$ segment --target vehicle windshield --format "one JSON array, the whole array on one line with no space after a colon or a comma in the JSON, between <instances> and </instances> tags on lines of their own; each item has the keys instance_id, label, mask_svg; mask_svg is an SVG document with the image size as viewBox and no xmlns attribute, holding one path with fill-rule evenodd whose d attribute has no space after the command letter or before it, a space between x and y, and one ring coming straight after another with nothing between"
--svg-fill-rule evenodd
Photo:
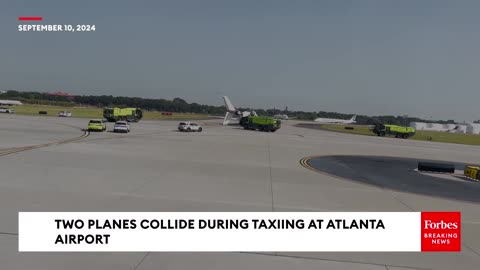
<instances>
[{"instance_id":1,"label":"vehicle windshield","mask_svg":"<svg viewBox=\"0 0 480 270\"><path fill-rule=\"evenodd\" d=\"M92 120L91 119L90 124L100 124L103 122L96 120Z\"/></svg>"}]
</instances>

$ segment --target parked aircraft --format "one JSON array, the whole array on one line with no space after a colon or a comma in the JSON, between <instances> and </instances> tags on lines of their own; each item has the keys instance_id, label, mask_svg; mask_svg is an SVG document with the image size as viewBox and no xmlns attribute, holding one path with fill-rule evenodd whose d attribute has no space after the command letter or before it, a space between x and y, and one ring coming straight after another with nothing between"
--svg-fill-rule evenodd
<instances>
[{"instance_id":1,"label":"parked aircraft","mask_svg":"<svg viewBox=\"0 0 480 270\"><path fill-rule=\"evenodd\" d=\"M318 118L314 120L316 122L326 124L351 124L356 123L356 115L354 115L351 119L347 120L343 119L323 118Z\"/></svg>"},{"instance_id":2,"label":"parked aircraft","mask_svg":"<svg viewBox=\"0 0 480 270\"><path fill-rule=\"evenodd\" d=\"M22 105L22 102L14 100L0 100L0 106L9 105L7 106L16 105Z\"/></svg>"},{"instance_id":3,"label":"parked aircraft","mask_svg":"<svg viewBox=\"0 0 480 270\"><path fill-rule=\"evenodd\" d=\"M289 119L288 115L284 114L276 114L278 115L274 115L273 118L278 119L284 120L288 120Z\"/></svg>"}]
</instances>

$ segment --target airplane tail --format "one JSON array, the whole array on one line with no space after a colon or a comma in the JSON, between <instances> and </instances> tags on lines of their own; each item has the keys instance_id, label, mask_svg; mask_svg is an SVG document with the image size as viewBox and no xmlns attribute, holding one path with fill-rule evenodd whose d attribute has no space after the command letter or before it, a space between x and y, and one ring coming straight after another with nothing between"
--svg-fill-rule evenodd
<instances>
[{"instance_id":1,"label":"airplane tail","mask_svg":"<svg viewBox=\"0 0 480 270\"><path fill-rule=\"evenodd\" d=\"M352 121L356 121L356 119L357 115L355 115L349 120Z\"/></svg>"},{"instance_id":2,"label":"airplane tail","mask_svg":"<svg viewBox=\"0 0 480 270\"><path fill-rule=\"evenodd\" d=\"M249 112L247 111L242 111L244 112L239 111L235 108L230 100L227 96L223 96L223 98L227 111L224 117L223 125L228 125L232 119L238 120L249 115L258 116L256 112L254 111Z\"/></svg>"},{"instance_id":3,"label":"airplane tail","mask_svg":"<svg viewBox=\"0 0 480 270\"><path fill-rule=\"evenodd\" d=\"M229 98L227 96L223 96L224 102L228 112L236 112L236 110Z\"/></svg>"}]
</instances>

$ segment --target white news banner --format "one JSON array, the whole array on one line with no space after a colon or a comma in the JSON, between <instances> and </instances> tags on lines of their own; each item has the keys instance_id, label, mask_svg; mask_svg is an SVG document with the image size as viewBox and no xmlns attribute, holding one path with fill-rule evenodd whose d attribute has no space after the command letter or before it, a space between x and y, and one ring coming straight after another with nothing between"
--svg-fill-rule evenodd
<instances>
[{"instance_id":1,"label":"white news banner","mask_svg":"<svg viewBox=\"0 0 480 270\"><path fill-rule=\"evenodd\" d=\"M421 212L416 212L19 212L19 252L51 251L60 252L143 252L154 251L184 252L267 251L303 251L307 252L322 251L353 252L392 251L421 252Z\"/></svg>"}]
</instances>

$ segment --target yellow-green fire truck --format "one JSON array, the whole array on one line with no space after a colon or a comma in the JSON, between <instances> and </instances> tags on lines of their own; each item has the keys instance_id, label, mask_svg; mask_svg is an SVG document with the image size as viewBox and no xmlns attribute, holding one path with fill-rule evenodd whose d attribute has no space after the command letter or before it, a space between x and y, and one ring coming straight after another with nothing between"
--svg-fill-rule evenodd
<instances>
[{"instance_id":1,"label":"yellow-green fire truck","mask_svg":"<svg viewBox=\"0 0 480 270\"><path fill-rule=\"evenodd\" d=\"M122 121L137 122L141 120L143 116L143 113L141 109L137 108L120 108L114 107L116 108L104 108L103 114L104 118L108 120L110 122Z\"/></svg>"},{"instance_id":2,"label":"yellow-green fire truck","mask_svg":"<svg viewBox=\"0 0 480 270\"><path fill-rule=\"evenodd\" d=\"M394 125L384 124L376 124L372 130L372 132L376 134L378 136L394 136L397 138L402 138L406 139L410 137L415 135L416 131L413 127L406 127Z\"/></svg>"}]
</instances>

